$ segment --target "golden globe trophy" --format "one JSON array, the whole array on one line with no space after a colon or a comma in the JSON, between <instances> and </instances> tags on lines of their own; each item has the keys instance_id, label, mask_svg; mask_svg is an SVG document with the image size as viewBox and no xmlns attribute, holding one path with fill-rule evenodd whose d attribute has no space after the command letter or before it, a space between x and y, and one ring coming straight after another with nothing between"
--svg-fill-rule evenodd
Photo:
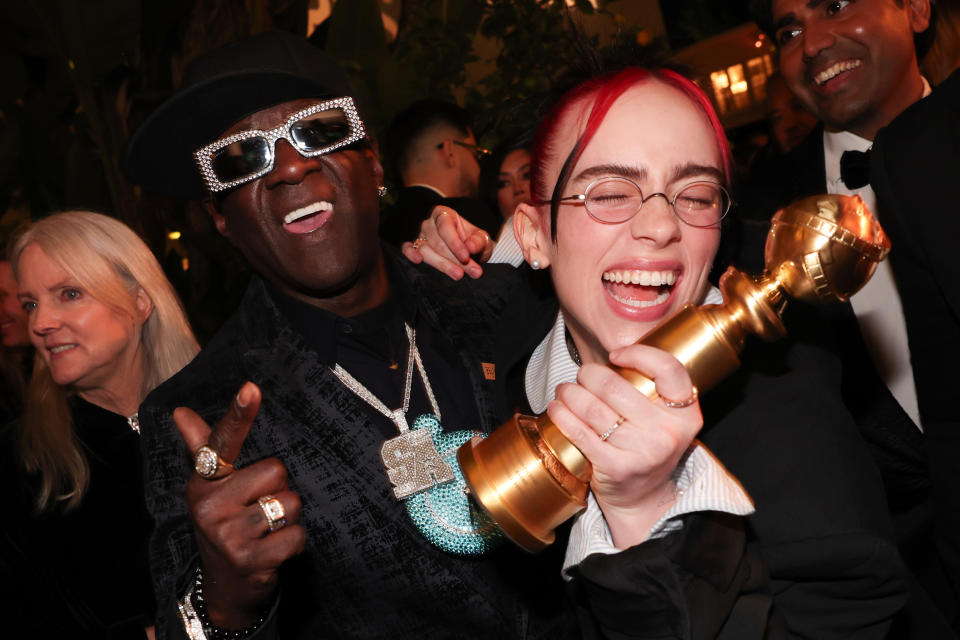
<instances>
[{"instance_id":1,"label":"golden globe trophy","mask_svg":"<svg viewBox=\"0 0 960 640\"><path fill-rule=\"evenodd\" d=\"M739 367L739 354L749 333L771 342L787 334L781 318L789 298L814 303L844 302L867 282L889 251L890 242L859 196L819 195L799 200L774 214L765 247L765 271L760 277L752 277L730 267L720 281L724 304L700 306L686 305L639 341L671 353L686 366L694 385L703 393ZM528 551L536 551L554 542L554 528L584 508L592 469L589 462L545 414L537 417L518 414L485 439L475 437L458 450L458 461L474 498L512 541ZM650 399L657 398L654 382L634 370L615 369Z\"/></svg>"}]
</instances>

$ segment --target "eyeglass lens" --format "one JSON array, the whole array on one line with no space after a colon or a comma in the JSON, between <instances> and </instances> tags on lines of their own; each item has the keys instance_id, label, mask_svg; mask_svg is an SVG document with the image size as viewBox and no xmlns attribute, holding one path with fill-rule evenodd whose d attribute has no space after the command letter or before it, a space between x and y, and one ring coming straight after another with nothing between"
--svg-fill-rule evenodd
<instances>
[{"instance_id":1,"label":"eyeglass lens","mask_svg":"<svg viewBox=\"0 0 960 640\"><path fill-rule=\"evenodd\" d=\"M300 149L308 152L327 147L347 138L351 132L351 128L346 116L341 109L330 109L306 117L294 123L290 128L290 134L296 144Z\"/></svg>"},{"instance_id":2,"label":"eyeglass lens","mask_svg":"<svg viewBox=\"0 0 960 640\"><path fill-rule=\"evenodd\" d=\"M631 181L620 178L601 179L589 187L585 195L584 202L590 215L603 222L617 223L629 220L639 211L644 202L644 197L638 186ZM686 186L677 193L672 203L677 216L692 226L709 226L718 223L727 210L727 196L720 186L709 182L695 182Z\"/></svg>"},{"instance_id":3,"label":"eyeglass lens","mask_svg":"<svg viewBox=\"0 0 960 640\"><path fill-rule=\"evenodd\" d=\"M211 158L211 165L218 179L222 182L230 182L256 173L269 166L272 161L271 142L264 134L234 142L214 152ZM343 110L334 108L309 115L292 123L284 137L299 151L308 153L328 147L346 139L351 133L351 125Z\"/></svg>"}]
</instances>

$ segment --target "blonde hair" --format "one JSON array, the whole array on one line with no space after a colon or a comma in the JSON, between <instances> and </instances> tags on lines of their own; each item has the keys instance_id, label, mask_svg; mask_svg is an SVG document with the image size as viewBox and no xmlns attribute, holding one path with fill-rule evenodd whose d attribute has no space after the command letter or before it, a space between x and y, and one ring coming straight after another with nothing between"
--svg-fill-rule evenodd
<instances>
[{"instance_id":1,"label":"blonde hair","mask_svg":"<svg viewBox=\"0 0 960 640\"><path fill-rule=\"evenodd\" d=\"M36 245L53 261L70 274L90 296L119 312L135 318L137 292L143 291L153 303L153 311L142 328L141 339L144 355L144 368L138 403L157 386L185 366L196 354L199 348L176 293L147 245L126 224L105 215L83 211L70 211L55 214L34 223L14 244L11 257L15 277L19 280L19 260L26 246ZM29 386L19 446L21 462L26 470L39 474L40 486L36 501L37 510L48 509L55 502L63 502L68 509L79 505L89 481L89 466L75 435L67 403L68 390L55 383L46 363L38 352Z\"/></svg>"}]
</instances>

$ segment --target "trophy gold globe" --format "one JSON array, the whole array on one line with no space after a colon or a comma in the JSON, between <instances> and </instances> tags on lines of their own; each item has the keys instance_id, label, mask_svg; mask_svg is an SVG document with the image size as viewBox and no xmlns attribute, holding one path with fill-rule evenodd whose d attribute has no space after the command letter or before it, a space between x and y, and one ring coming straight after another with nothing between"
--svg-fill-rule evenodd
<instances>
[{"instance_id":1,"label":"trophy gold globe","mask_svg":"<svg viewBox=\"0 0 960 640\"><path fill-rule=\"evenodd\" d=\"M692 381L701 393L712 387L740 366L739 355L750 333L770 342L787 335L782 316L789 299L813 303L843 302L863 287L890 250L890 242L859 196L823 195L802 198L774 214L765 247L765 268L762 276L750 276L730 267L720 280L723 304L698 306L687 304L639 341L654 346L673 354L687 369ZM529 551L538 551L553 542L555 528L584 508L593 467L547 416L516 415L485 439L476 437L458 450L458 460L473 498L513 542ZM634 370L613 368L647 397L657 398L654 382Z\"/></svg>"}]
</instances>

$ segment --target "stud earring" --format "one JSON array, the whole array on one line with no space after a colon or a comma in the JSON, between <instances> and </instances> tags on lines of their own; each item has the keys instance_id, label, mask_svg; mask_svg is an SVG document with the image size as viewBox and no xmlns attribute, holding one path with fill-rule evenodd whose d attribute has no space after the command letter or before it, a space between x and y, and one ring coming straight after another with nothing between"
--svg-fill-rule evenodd
<instances>
[{"instance_id":1,"label":"stud earring","mask_svg":"<svg viewBox=\"0 0 960 640\"><path fill-rule=\"evenodd\" d=\"M386 194L388 189L384 186L382 185L377 187L379 188L377 189L379 198L383 198Z\"/></svg>"},{"instance_id":2,"label":"stud earring","mask_svg":"<svg viewBox=\"0 0 960 640\"><path fill-rule=\"evenodd\" d=\"M535 270L539 270L542 266L539 260L538 259L534 259L531 264L531 268Z\"/></svg>"}]
</instances>

